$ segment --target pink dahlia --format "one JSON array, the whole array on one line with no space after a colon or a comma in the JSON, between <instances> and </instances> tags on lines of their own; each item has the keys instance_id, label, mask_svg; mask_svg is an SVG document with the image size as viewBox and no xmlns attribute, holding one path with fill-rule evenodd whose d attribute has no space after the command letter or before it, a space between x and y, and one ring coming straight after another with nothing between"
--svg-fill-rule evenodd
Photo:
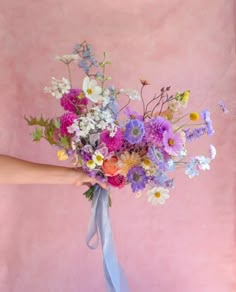
<instances>
[{"instance_id":1,"label":"pink dahlia","mask_svg":"<svg viewBox=\"0 0 236 292\"><path fill-rule=\"evenodd\" d=\"M108 183L113 186L116 187L120 188L124 187L124 186L126 182L126 181L125 177L119 174L111 177L108 177Z\"/></svg>"},{"instance_id":2,"label":"pink dahlia","mask_svg":"<svg viewBox=\"0 0 236 292\"><path fill-rule=\"evenodd\" d=\"M60 100L61 106L66 110L76 113L83 111L88 102L88 100L85 96L82 90L83 89L70 89L70 91L62 96Z\"/></svg>"},{"instance_id":3,"label":"pink dahlia","mask_svg":"<svg viewBox=\"0 0 236 292\"><path fill-rule=\"evenodd\" d=\"M78 118L76 114L74 113L67 113L63 114L60 118L60 132L61 136L71 136L71 133L69 133L67 128L73 124L74 120Z\"/></svg>"},{"instance_id":4,"label":"pink dahlia","mask_svg":"<svg viewBox=\"0 0 236 292\"><path fill-rule=\"evenodd\" d=\"M145 124L145 135L146 141L151 143L155 145L156 146L162 146L163 144L163 135L165 131L168 131L173 128L172 127L171 123L169 121L162 117L157 117L159 118L154 118L150 119L150 121Z\"/></svg>"},{"instance_id":5,"label":"pink dahlia","mask_svg":"<svg viewBox=\"0 0 236 292\"><path fill-rule=\"evenodd\" d=\"M109 131L105 131L101 134L100 139L101 142L105 143L107 147L109 152L111 152L119 150L121 148L124 141L124 135L121 129L119 128L117 128L117 130L114 136L112 138Z\"/></svg>"}]
</instances>

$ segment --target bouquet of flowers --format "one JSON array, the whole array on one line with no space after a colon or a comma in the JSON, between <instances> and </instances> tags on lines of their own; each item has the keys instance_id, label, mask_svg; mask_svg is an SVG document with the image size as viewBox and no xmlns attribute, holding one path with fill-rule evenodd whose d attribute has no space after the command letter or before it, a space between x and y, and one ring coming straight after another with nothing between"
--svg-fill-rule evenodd
<instances>
[{"instance_id":1,"label":"bouquet of flowers","mask_svg":"<svg viewBox=\"0 0 236 292\"><path fill-rule=\"evenodd\" d=\"M141 80L141 90L118 88L104 85L112 78L106 75L106 69L110 62L106 58L106 53L100 63L94 58L92 46L85 41L76 45L72 54L55 58L66 65L69 73L69 79L63 78L59 80L53 77L51 87L46 87L45 91L58 99L65 112L61 116L48 119L31 117L26 119L29 125L36 126L33 136L33 141L39 141L43 138L58 148L57 155L59 160L65 160L72 156L75 167L82 167L87 174L107 183L113 187L121 188L128 184L139 196L146 188L148 196L148 201L155 205L159 203L163 204L169 197L169 189L173 187L174 179L168 175L173 172L179 167L184 167L187 175L191 178L199 174L199 170L209 169L209 163L214 157L216 152L214 146L210 145L210 154L206 157L201 155L187 159L187 143L200 137L205 134L211 136L214 132L209 110L204 110L200 112L186 112L191 91L178 92L173 95L169 94L171 87L164 87L147 102L143 93L144 89L149 83L145 80ZM80 86L72 86L70 67L73 61L78 61L78 66L85 72L86 76ZM130 107L130 103L135 100L141 102L143 113L138 113ZM120 108L118 101L120 96L127 97L127 104ZM85 194L88 199L92 199L95 187L94 185Z\"/></svg>"},{"instance_id":2,"label":"bouquet of flowers","mask_svg":"<svg viewBox=\"0 0 236 292\"><path fill-rule=\"evenodd\" d=\"M199 174L199 170L207 170L211 161L215 157L216 151L214 146L210 145L208 156L200 155L188 158L187 153L188 142L197 139L206 134L210 136L214 133L209 111L205 109L200 112L188 112L187 107L190 96L189 90L172 94L170 86L161 88L159 93L148 99L144 95L144 88L150 84L147 80L141 80L141 90L125 89L106 85L112 78L106 74L106 69L109 63L104 52L103 60L99 62L95 59L91 45L85 41L76 45L72 54L55 58L66 65L69 77L60 79L52 78L51 86L45 88L45 92L50 94L58 100L65 112L60 116L47 119L43 118L25 117L28 124L35 127L32 134L34 142L45 138L50 144L57 146L57 156L59 160L66 160L70 158L76 168L81 168L89 175L116 188L122 188L127 184L139 196L146 191L148 195L148 201L154 205L163 204L169 197L169 189L173 187L174 180L171 175L178 168L184 168L187 175L191 178ZM107 191L95 184L84 195L93 202L87 237L87 245L93 249L97 247L98 240L91 246L90 241L99 231L103 248L104 268L105 277L108 291L119 292L129 291L128 284L116 258L108 212L108 205L111 205L111 199ZM73 62L77 62L86 75L80 85L72 85L71 66ZM142 113L136 112L130 105L133 101L141 103ZM120 97L128 101L120 106L118 101Z\"/></svg>"}]
</instances>

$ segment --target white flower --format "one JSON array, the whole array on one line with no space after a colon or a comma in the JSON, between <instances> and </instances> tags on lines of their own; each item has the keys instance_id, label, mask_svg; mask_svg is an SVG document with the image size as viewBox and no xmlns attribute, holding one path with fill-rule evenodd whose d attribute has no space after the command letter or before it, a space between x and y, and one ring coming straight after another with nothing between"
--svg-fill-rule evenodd
<instances>
[{"instance_id":1,"label":"white flower","mask_svg":"<svg viewBox=\"0 0 236 292\"><path fill-rule=\"evenodd\" d=\"M89 169L94 169L96 166L95 162L92 160L88 160L86 164Z\"/></svg>"},{"instance_id":2,"label":"white flower","mask_svg":"<svg viewBox=\"0 0 236 292\"><path fill-rule=\"evenodd\" d=\"M148 191L148 202L152 203L154 205L160 204L164 204L166 200L170 197L169 194L169 190L165 188L161 187L153 187L152 189Z\"/></svg>"},{"instance_id":3,"label":"white flower","mask_svg":"<svg viewBox=\"0 0 236 292\"><path fill-rule=\"evenodd\" d=\"M103 163L104 157L99 151L95 151L95 152L92 157L92 158L96 165L101 166Z\"/></svg>"},{"instance_id":4,"label":"white flower","mask_svg":"<svg viewBox=\"0 0 236 292\"><path fill-rule=\"evenodd\" d=\"M93 79L91 81L88 76L86 76L83 81L83 90L87 98L91 100L91 101L96 103L97 102L101 101L104 98L101 96L102 90L102 88L101 87L97 85L97 81Z\"/></svg>"},{"instance_id":5,"label":"white flower","mask_svg":"<svg viewBox=\"0 0 236 292\"><path fill-rule=\"evenodd\" d=\"M89 133L91 130L95 130L95 128L96 122L91 118L87 116L85 117L80 117L80 136L82 137L86 137Z\"/></svg>"},{"instance_id":6,"label":"white flower","mask_svg":"<svg viewBox=\"0 0 236 292\"><path fill-rule=\"evenodd\" d=\"M73 124L71 126L67 127L68 132L72 134L76 133L74 132L79 132L79 127L78 120L74 120Z\"/></svg>"},{"instance_id":7,"label":"white flower","mask_svg":"<svg viewBox=\"0 0 236 292\"><path fill-rule=\"evenodd\" d=\"M212 145L208 146L210 147L209 150L210 155L210 159L213 160L215 158L216 154L216 148Z\"/></svg>"},{"instance_id":8,"label":"white flower","mask_svg":"<svg viewBox=\"0 0 236 292\"><path fill-rule=\"evenodd\" d=\"M131 99L129 100L140 100L141 98L140 94L137 90L131 89L120 89L120 92L126 95Z\"/></svg>"},{"instance_id":9,"label":"white flower","mask_svg":"<svg viewBox=\"0 0 236 292\"><path fill-rule=\"evenodd\" d=\"M210 169L210 165L209 164L211 160L212 159L202 156L196 156L195 159L196 159L198 168L202 170L208 170Z\"/></svg>"},{"instance_id":10,"label":"white flower","mask_svg":"<svg viewBox=\"0 0 236 292\"><path fill-rule=\"evenodd\" d=\"M49 93L53 96L54 96L58 99L59 99L64 95L62 94L68 93L71 87L70 82L65 78L64 77L60 80L58 80L54 77L53 76L51 82L52 86L50 87L45 87L44 90L45 93Z\"/></svg>"}]
</instances>

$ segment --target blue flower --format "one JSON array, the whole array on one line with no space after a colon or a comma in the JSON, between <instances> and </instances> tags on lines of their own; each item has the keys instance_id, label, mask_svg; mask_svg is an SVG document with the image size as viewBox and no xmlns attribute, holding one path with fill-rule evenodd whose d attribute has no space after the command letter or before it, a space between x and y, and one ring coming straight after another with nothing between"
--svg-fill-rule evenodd
<instances>
[{"instance_id":1,"label":"blue flower","mask_svg":"<svg viewBox=\"0 0 236 292\"><path fill-rule=\"evenodd\" d=\"M206 124L208 136L212 136L214 134L214 130L212 125L212 121L210 117L210 112L207 110L205 110L201 112L201 116L205 123Z\"/></svg>"},{"instance_id":2,"label":"blue flower","mask_svg":"<svg viewBox=\"0 0 236 292\"><path fill-rule=\"evenodd\" d=\"M147 181L148 183L148 178L147 178L145 170L140 166L136 166L132 168L131 168L128 173L127 178L128 182L131 183L131 187L134 193L145 188Z\"/></svg>"},{"instance_id":3,"label":"blue flower","mask_svg":"<svg viewBox=\"0 0 236 292\"><path fill-rule=\"evenodd\" d=\"M144 123L141 121L137 119L133 119L135 120L131 120L126 124L126 128L124 136L125 136L125 140L127 140L130 144L134 144L139 143L141 142L144 136L145 132L144 127Z\"/></svg>"},{"instance_id":4,"label":"blue flower","mask_svg":"<svg viewBox=\"0 0 236 292\"><path fill-rule=\"evenodd\" d=\"M197 170L198 162L195 158L192 158L186 165L185 174L186 174L190 177L188 178L193 178L195 176L199 175L199 171Z\"/></svg>"},{"instance_id":5,"label":"blue flower","mask_svg":"<svg viewBox=\"0 0 236 292\"><path fill-rule=\"evenodd\" d=\"M82 69L83 69L86 74L90 73L89 72L89 65L86 59L81 59L80 61L79 59L78 66Z\"/></svg>"},{"instance_id":6,"label":"blue flower","mask_svg":"<svg viewBox=\"0 0 236 292\"><path fill-rule=\"evenodd\" d=\"M165 172L158 170L156 174L153 178L153 182L158 185L163 187L167 187L169 188L173 187L173 184L174 180L169 178L166 174Z\"/></svg>"}]
</instances>

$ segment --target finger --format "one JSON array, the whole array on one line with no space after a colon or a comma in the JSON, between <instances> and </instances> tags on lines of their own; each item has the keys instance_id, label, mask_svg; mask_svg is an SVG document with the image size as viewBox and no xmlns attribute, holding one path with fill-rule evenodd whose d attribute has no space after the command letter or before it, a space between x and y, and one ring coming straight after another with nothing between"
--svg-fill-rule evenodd
<instances>
[{"instance_id":1,"label":"finger","mask_svg":"<svg viewBox=\"0 0 236 292\"><path fill-rule=\"evenodd\" d=\"M88 188L92 187L93 184L90 182L85 182L81 185L87 186Z\"/></svg>"}]
</instances>

